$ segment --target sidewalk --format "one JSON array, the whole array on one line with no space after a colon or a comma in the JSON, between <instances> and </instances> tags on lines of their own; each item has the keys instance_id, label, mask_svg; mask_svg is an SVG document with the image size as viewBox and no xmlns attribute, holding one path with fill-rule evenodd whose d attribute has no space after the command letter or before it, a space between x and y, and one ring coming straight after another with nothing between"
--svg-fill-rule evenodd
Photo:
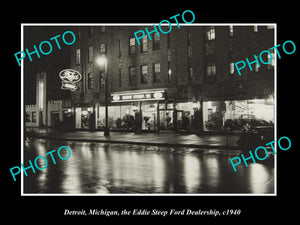
<instances>
[{"instance_id":1,"label":"sidewalk","mask_svg":"<svg viewBox=\"0 0 300 225\"><path fill-rule=\"evenodd\" d=\"M38 129L36 129L32 132L28 132L25 136L31 137L57 140L80 141L94 142L113 143L135 144L152 145L161 146L188 147L224 149L237 149L236 143L239 135L233 134L226 135L222 134L217 135L205 134L201 135L191 134L186 134L169 132L153 133L143 133L139 134L124 132L119 132L111 131L109 137L104 137L103 131L97 131L93 132L89 131L56 132Z\"/></svg>"},{"instance_id":2,"label":"sidewalk","mask_svg":"<svg viewBox=\"0 0 300 225\"><path fill-rule=\"evenodd\" d=\"M37 129L32 132L26 133L28 137L32 137L50 139L57 140L80 141L93 142L114 143L135 144L152 145L161 146L192 147L196 147L220 149L237 149L236 143L238 138L237 134L222 135L222 134L217 135L205 134L201 135L191 134L186 134L169 132L153 133L143 133L139 134L124 132L117 132L111 131L109 137L105 137L102 131L97 131L93 132L89 131L56 132L53 132L45 130L39 130Z\"/></svg>"}]
</instances>

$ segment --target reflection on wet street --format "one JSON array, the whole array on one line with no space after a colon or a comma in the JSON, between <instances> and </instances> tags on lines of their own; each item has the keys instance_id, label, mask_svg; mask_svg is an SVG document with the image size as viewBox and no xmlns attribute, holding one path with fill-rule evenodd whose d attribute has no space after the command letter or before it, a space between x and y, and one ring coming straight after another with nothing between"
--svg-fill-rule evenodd
<instances>
[{"instance_id":1,"label":"reflection on wet street","mask_svg":"<svg viewBox=\"0 0 300 225\"><path fill-rule=\"evenodd\" d=\"M100 143L43 140L39 139L30 139L25 142L24 166L28 165L28 160L33 161L37 155L45 155L45 153L64 145L71 149L71 157L66 160L60 160L56 154L54 156L58 159L54 166L49 155L46 157L48 161L48 167L43 170L36 170L35 175L31 170L27 170L28 176L24 178L24 193L46 193L79 194L109 194L126 193L130 194L145 193L187 193L191 194L202 193L230 193L234 194L249 193L259 194L264 193L274 193L274 170L273 165L257 163L252 163L247 167L241 165L237 167L237 172L234 172L229 160L239 153L235 150L205 150L189 148L177 148L150 146Z\"/></svg>"}]
</instances>

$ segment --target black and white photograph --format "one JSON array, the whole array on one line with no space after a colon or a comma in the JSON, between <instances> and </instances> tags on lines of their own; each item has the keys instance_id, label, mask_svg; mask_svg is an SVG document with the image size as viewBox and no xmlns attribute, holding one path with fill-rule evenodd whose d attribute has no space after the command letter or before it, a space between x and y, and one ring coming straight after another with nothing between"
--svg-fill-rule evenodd
<instances>
[{"instance_id":1,"label":"black and white photograph","mask_svg":"<svg viewBox=\"0 0 300 225\"><path fill-rule=\"evenodd\" d=\"M163 34L150 25L82 24L81 26L29 25L23 24L25 49L32 49L32 37L35 37L34 43L39 43L39 51L49 54L49 58L41 54L39 59L36 53L31 52L32 62L24 58L24 168L30 159L34 162L36 173L31 168L27 169L27 176L23 174L24 184L23 194L30 194L276 194L274 163L275 158L271 146L256 152L256 156L248 159L250 150L274 140L275 105L274 100L276 96L274 89L276 51L272 49L276 35L276 24L216 24L206 25L196 24L190 25L184 24L159 27L162 31L171 30L168 34ZM252 59L247 67L238 71L235 62L245 58ZM57 154L60 146L67 146L69 153L64 149L59 150L69 159L61 160ZM263 50L268 50L256 62L253 56ZM144 36L139 39L134 36L135 31L143 30ZM46 153L54 149L58 151L53 153L54 161ZM53 40L52 35L56 37L58 45ZM230 160L237 156L237 162ZM40 60L36 68L35 60Z\"/></svg>"},{"instance_id":2,"label":"black and white photograph","mask_svg":"<svg viewBox=\"0 0 300 225\"><path fill-rule=\"evenodd\" d=\"M273 223L284 218L294 220L298 208L290 205L297 195L297 129L299 125L297 103L297 51L298 39L294 22L294 9L290 8L289 15L282 13L286 6L279 7L263 4L246 7L227 3L227 7L212 3L199 3L199 7L167 6L157 5L151 10L149 2L136 5L128 2L126 7L78 2L66 8L54 2L34 11L25 9L13 19L11 14L6 20L7 24L3 29L5 56L3 83L8 87L3 88L2 119L3 140L9 147L3 147L6 163L6 181L8 188L4 214L12 224L20 219L27 221L72 222L106 224L118 224L123 223L140 224L146 222L167 224L175 222L194 224L210 224Z\"/></svg>"}]
</instances>

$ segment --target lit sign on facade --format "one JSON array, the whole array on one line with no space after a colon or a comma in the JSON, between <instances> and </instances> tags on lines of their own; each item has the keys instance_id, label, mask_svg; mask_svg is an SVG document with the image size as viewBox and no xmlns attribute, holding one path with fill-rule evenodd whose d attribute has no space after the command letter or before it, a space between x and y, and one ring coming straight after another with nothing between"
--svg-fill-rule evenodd
<instances>
[{"instance_id":1,"label":"lit sign on facade","mask_svg":"<svg viewBox=\"0 0 300 225\"><path fill-rule=\"evenodd\" d=\"M135 93L123 93L125 94L119 93L112 93L112 102L123 102L140 101L159 100L164 100L165 98L165 91L163 90L159 90L161 91L151 91L153 92L148 91Z\"/></svg>"},{"instance_id":2,"label":"lit sign on facade","mask_svg":"<svg viewBox=\"0 0 300 225\"><path fill-rule=\"evenodd\" d=\"M62 81L62 85L61 89L65 90L69 90L73 91L77 90L77 88L76 83L80 81L82 77L80 73L78 71L70 69L64 69L66 70L62 70L59 74L59 76Z\"/></svg>"}]
</instances>

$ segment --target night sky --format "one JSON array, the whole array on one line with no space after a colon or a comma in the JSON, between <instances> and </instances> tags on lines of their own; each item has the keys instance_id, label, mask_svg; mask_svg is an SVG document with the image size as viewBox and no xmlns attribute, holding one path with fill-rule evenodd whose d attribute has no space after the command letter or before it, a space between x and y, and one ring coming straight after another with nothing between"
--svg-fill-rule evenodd
<instances>
[{"instance_id":1,"label":"night sky","mask_svg":"<svg viewBox=\"0 0 300 225\"><path fill-rule=\"evenodd\" d=\"M48 55L44 55L40 53L40 58L35 54L31 55L32 59L32 63L29 59L27 55L24 59L24 105L32 104L36 104L36 75L38 72L45 71L47 72L47 100L56 100L61 99L68 98L70 94L70 91L61 89L61 81L58 75L61 70L65 69L70 68L70 45L66 45L61 38L61 37L64 32L70 30L70 27L58 26L24 26L24 51L27 47L29 52L33 52L34 50L33 44L38 48L41 41L49 41L52 45L52 52ZM54 40L49 39L60 34L61 36L56 39L60 42L61 49L58 48ZM47 43L42 45L44 51L47 52L49 51Z\"/></svg>"}]
</instances>

